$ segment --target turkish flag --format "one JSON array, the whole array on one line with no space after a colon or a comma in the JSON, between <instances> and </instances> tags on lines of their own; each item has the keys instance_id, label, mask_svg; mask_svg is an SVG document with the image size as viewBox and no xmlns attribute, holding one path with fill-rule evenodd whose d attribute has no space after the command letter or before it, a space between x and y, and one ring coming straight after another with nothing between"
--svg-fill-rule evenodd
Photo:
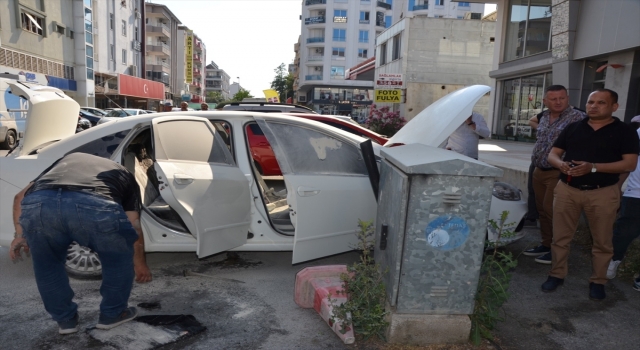
<instances>
[{"instance_id":1,"label":"turkish flag","mask_svg":"<svg viewBox=\"0 0 640 350\"><path fill-rule=\"evenodd\" d=\"M118 74L118 94L123 95L158 100L164 100L164 84L158 82L122 74Z\"/></svg>"}]
</instances>

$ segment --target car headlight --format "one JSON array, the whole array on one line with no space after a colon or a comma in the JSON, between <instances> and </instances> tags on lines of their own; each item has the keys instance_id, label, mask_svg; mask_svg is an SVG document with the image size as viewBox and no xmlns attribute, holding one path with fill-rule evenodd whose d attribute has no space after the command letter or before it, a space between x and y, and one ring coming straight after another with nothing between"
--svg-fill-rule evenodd
<instances>
[{"instance_id":1,"label":"car headlight","mask_svg":"<svg viewBox=\"0 0 640 350\"><path fill-rule=\"evenodd\" d=\"M509 184L502 182L495 182L492 193L496 198L507 201L519 201L521 198L521 191L517 188Z\"/></svg>"}]
</instances>

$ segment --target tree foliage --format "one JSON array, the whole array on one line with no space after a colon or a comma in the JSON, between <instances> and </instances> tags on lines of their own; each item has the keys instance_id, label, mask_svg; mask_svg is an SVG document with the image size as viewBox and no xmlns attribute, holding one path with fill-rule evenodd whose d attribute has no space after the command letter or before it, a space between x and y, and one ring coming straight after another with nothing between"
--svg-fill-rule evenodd
<instances>
[{"instance_id":1,"label":"tree foliage","mask_svg":"<svg viewBox=\"0 0 640 350\"><path fill-rule=\"evenodd\" d=\"M255 96L251 95L249 91L241 88L232 98L232 101L239 102L240 102L245 98L250 98Z\"/></svg>"},{"instance_id":2,"label":"tree foliage","mask_svg":"<svg viewBox=\"0 0 640 350\"><path fill-rule=\"evenodd\" d=\"M217 91L208 91L206 97L206 102L209 103L219 103L224 101L225 100L222 95L221 92Z\"/></svg>"},{"instance_id":3,"label":"tree foliage","mask_svg":"<svg viewBox=\"0 0 640 350\"><path fill-rule=\"evenodd\" d=\"M277 91L281 102L284 103L288 97L293 97L293 85L294 79L293 75L287 72L285 64L281 63L274 71L276 75L271 83L271 88Z\"/></svg>"}]
</instances>

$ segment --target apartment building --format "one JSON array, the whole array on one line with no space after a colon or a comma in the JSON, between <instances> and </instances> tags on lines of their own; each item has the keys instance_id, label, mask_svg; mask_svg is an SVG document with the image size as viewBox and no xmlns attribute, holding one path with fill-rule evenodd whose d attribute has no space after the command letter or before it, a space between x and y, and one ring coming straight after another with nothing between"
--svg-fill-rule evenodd
<instances>
[{"instance_id":1,"label":"apartment building","mask_svg":"<svg viewBox=\"0 0 640 350\"><path fill-rule=\"evenodd\" d=\"M568 88L570 104L584 109L589 93L598 88L609 88L619 93L619 108L613 115L627 122L634 116L640 114L640 34L640 2L633 0L606 1L596 0L497 0L499 1L480 1L497 3L497 21L492 69L489 74L494 80L493 86L494 90L490 108L490 124L493 138L530 142L535 141L535 131L529 127L527 120L544 109L542 101L545 87L554 84L561 84Z\"/></svg>"},{"instance_id":2,"label":"apartment building","mask_svg":"<svg viewBox=\"0 0 640 350\"><path fill-rule=\"evenodd\" d=\"M93 75L91 69L85 69L93 63L84 53L85 41L85 17L92 18L91 0L70 0L56 1L34 0L10 0L2 2L2 10L0 10L0 72L23 75L27 81L59 88L82 104L87 105L87 95L93 95ZM77 46L81 48L83 52L76 52ZM86 32L91 33L91 26L89 25ZM87 38L93 39L88 33ZM93 46L89 42L88 47Z\"/></svg>"},{"instance_id":3,"label":"apartment building","mask_svg":"<svg viewBox=\"0 0 640 350\"><path fill-rule=\"evenodd\" d=\"M205 98L209 92L219 92L224 100L228 100L231 99L230 90L230 77L224 70L219 68L217 64L212 60L210 64L206 65L205 80L205 92L206 90Z\"/></svg>"},{"instance_id":4,"label":"apartment building","mask_svg":"<svg viewBox=\"0 0 640 350\"><path fill-rule=\"evenodd\" d=\"M466 19L481 19L484 11L484 4L480 4L462 1L446 0L396 0L397 10L394 17L397 20L403 17L409 16L411 14L430 17L439 18Z\"/></svg>"},{"instance_id":5,"label":"apartment building","mask_svg":"<svg viewBox=\"0 0 640 350\"><path fill-rule=\"evenodd\" d=\"M295 84L297 88L296 95L298 104L305 104L320 113L327 114L358 115L367 112L373 93L371 81L345 80L345 70L372 57L375 47L375 37L391 24L393 12L393 1L306 0L302 4L301 29L300 45L295 47L299 53L299 75Z\"/></svg>"},{"instance_id":6,"label":"apartment building","mask_svg":"<svg viewBox=\"0 0 640 350\"><path fill-rule=\"evenodd\" d=\"M164 99L161 103L168 109L175 105L174 100L180 98L180 91L183 87L183 83L179 82L178 71L179 70L178 61L176 58L179 54L183 54L183 45L177 40L178 34L178 28L182 23L167 6L148 2L145 5L145 74L146 78L164 84Z\"/></svg>"}]
</instances>

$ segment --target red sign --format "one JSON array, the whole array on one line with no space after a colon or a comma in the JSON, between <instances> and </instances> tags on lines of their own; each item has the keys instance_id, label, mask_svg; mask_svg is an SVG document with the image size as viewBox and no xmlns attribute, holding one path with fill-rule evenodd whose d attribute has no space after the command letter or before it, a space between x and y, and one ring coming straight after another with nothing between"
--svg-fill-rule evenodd
<instances>
[{"instance_id":1,"label":"red sign","mask_svg":"<svg viewBox=\"0 0 640 350\"><path fill-rule=\"evenodd\" d=\"M137 97L158 100L162 100L165 98L164 89L164 84L158 82L122 74L118 74L118 93L121 95Z\"/></svg>"}]
</instances>

